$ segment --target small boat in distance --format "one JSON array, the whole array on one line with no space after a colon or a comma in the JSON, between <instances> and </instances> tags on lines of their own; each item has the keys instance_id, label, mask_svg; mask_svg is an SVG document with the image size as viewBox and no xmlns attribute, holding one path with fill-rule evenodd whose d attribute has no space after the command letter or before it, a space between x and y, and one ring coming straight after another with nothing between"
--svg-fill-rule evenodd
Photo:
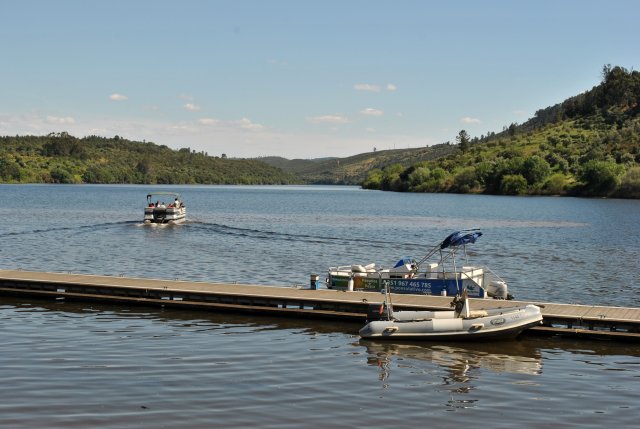
<instances>
[{"instance_id":1,"label":"small boat in distance","mask_svg":"<svg viewBox=\"0 0 640 429\"><path fill-rule=\"evenodd\" d=\"M368 323L358 332L361 337L367 339L390 339L438 341L442 340L465 341L491 338L496 339L505 339L514 338L527 328L541 324L543 319L540 307L530 304L518 306L471 311L466 291L454 298L451 304L454 310L424 311L393 311L388 288L385 293L385 300L380 308L379 312L373 311L377 305L370 306L368 317Z\"/></svg>"},{"instance_id":2,"label":"small boat in distance","mask_svg":"<svg viewBox=\"0 0 640 429\"><path fill-rule=\"evenodd\" d=\"M461 295L462 291L466 291L470 297L481 298L512 299L505 281L487 267L469 265L466 246L475 242L483 234L479 230L473 229L454 232L432 247L424 257L418 261L408 257L402 258L391 268L378 267L374 263L362 266L358 264L330 267L326 281L328 289L382 292L387 287L394 293L452 296ZM463 251L461 257L456 258L459 251Z\"/></svg>"},{"instance_id":3,"label":"small boat in distance","mask_svg":"<svg viewBox=\"0 0 640 429\"><path fill-rule=\"evenodd\" d=\"M147 204L144 210L144 224L175 224L184 222L186 218L186 207L179 194L174 192L156 192L147 194Z\"/></svg>"}]
</instances>

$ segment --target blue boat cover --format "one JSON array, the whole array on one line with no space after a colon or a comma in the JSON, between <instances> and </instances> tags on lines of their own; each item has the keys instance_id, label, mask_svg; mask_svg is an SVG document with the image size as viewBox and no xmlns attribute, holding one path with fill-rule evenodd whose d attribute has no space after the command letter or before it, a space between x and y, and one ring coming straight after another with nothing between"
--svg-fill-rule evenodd
<instances>
[{"instance_id":1,"label":"blue boat cover","mask_svg":"<svg viewBox=\"0 0 640 429\"><path fill-rule=\"evenodd\" d=\"M481 235L482 237L482 232L478 231L457 231L447 236L440 246L440 249L444 249L448 247L452 247L474 243Z\"/></svg>"}]
</instances>

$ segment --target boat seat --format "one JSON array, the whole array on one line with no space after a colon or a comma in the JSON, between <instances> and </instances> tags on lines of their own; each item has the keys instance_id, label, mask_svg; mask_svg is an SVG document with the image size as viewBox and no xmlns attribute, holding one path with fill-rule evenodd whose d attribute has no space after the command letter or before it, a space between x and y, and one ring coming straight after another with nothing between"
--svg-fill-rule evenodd
<instances>
[{"instance_id":1,"label":"boat seat","mask_svg":"<svg viewBox=\"0 0 640 429\"><path fill-rule=\"evenodd\" d=\"M488 315L487 311L483 310L471 310L470 312L469 310L469 315L468 319L470 319L482 317L487 317Z\"/></svg>"},{"instance_id":2,"label":"boat seat","mask_svg":"<svg viewBox=\"0 0 640 429\"><path fill-rule=\"evenodd\" d=\"M332 276L343 277L347 277L351 276L352 273L347 271L331 271L329 274Z\"/></svg>"},{"instance_id":3,"label":"boat seat","mask_svg":"<svg viewBox=\"0 0 640 429\"><path fill-rule=\"evenodd\" d=\"M430 263L426 264L423 264L423 267L425 272L436 272L439 266L439 264L437 263Z\"/></svg>"}]
</instances>

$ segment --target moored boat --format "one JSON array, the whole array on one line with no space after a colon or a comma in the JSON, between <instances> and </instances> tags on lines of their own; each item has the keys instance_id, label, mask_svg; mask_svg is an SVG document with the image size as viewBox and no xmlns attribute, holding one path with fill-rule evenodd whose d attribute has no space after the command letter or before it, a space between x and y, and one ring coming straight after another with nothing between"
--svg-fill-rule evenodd
<instances>
[{"instance_id":1,"label":"moored boat","mask_svg":"<svg viewBox=\"0 0 640 429\"><path fill-rule=\"evenodd\" d=\"M464 291L461 297L455 297L452 303L454 310L450 311L393 311L388 292L380 312L380 320L371 320L358 332L362 338L371 339L435 340L465 341L491 338L498 339L505 339L517 337L525 329L541 324L543 319L540 307L531 304L519 306L472 311L469 306L468 295Z\"/></svg>"},{"instance_id":2,"label":"moored boat","mask_svg":"<svg viewBox=\"0 0 640 429\"><path fill-rule=\"evenodd\" d=\"M382 292L387 286L392 293L398 293L457 296L465 289L470 297L483 298L512 299L506 282L486 266L469 265L466 246L475 242L483 233L475 229L454 232L432 247L422 259L418 260L407 257L401 259L391 268L380 267L374 263L366 265L354 264L329 268L326 281L328 289L368 291ZM457 258L459 252L463 253Z\"/></svg>"},{"instance_id":3,"label":"moored boat","mask_svg":"<svg viewBox=\"0 0 640 429\"><path fill-rule=\"evenodd\" d=\"M144 223L153 224L175 224L184 222L186 219L186 208L184 203L179 194L174 192L156 192L147 194L147 204L144 210ZM169 201L167 204L165 201Z\"/></svg>"}]
</instances>

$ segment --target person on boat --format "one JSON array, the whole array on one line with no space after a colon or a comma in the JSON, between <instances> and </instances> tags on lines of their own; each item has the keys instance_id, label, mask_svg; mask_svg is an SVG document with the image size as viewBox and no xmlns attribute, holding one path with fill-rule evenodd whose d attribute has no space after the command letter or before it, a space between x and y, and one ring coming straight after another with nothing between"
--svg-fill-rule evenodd
<instances>
[{"instance_id":1,"label":"person on boat","mask_svg":"<svg viewBox=\"0 0 640 429\"><path fill-rule=\"evenodd\" d=\"M180 208L181 204L178 198L176 196L174 203L174 207L176 208Z\"/></svg>"},{"instance_id":2,"label":"person on boat","mask_svg":"<svg viewBox=\"0 0 640 429\"><path fill-rule=\"evenodd\" d=\"M162 208L166 208L166 206L164 202L162 202L159 207Z\"/></svg>"}]
</instances>

